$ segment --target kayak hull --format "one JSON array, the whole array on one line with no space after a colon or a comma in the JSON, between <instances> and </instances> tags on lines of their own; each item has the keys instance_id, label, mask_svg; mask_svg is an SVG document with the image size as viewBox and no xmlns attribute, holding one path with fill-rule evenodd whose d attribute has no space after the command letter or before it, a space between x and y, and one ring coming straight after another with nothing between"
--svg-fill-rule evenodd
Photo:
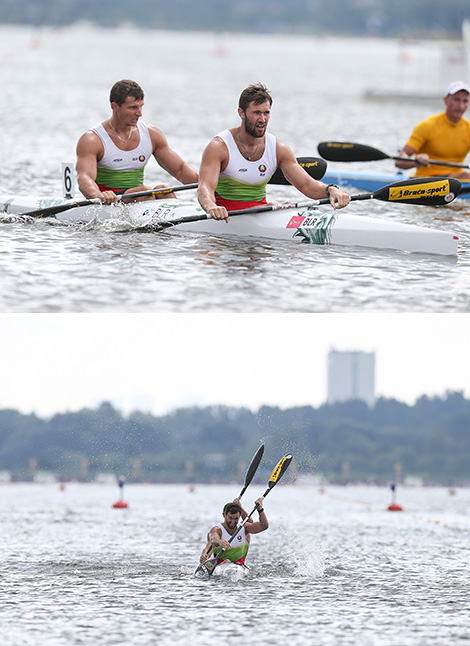
<instances>
[{"instance_id":1,"label":"kayak hull","mask_svg":"<svg viewBox=\"0 0 470 646\"><path fill-rule=\"evenodd\" d=\"M234 581L238 581L243 579L249 574L250 570L248 566L238 563L234 563L222 563L215 568L213 574L214 577L222 577Z\"/></svg>"},{"instance_id":2,"label":"kayak hull","mask_svg":"<svg viewBox=\"0 0 470 646\"><path fill-rule=\"evenodd\" d=\"M231 216L229 222L206 219L181 223L166 229L221 236L236 236L252 238L271 239L325 245L353 246L445 255L457 255L458 238L450 232L396 221L355 214L347 209L339 211L330 210L322 212L316 207L302 207L252 214ZM109 221L113 224L113 230L160 229L162 223L194 215L206 217L198 202L186 202L174 200L155 200L123 205L93 205L86 207L74 207L48 218L64 223L72 224ZM67 204L66 200L53 200L43 197L0 196L0 211L7 215L24 214L32 210L60 204Z\"/></svg>"}]
</instances>

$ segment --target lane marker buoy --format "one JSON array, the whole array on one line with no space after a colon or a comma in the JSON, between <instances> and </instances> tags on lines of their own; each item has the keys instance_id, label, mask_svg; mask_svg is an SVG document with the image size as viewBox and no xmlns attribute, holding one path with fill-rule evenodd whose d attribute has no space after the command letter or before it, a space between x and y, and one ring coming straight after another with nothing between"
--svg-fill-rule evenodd
<instances>
[{"instance_id":1,"label":"lane marker buoy","mask_svg":"<svg viewBox=\"0 0 470 646\"><path fill-rule=\"evenodd\" d=\"M124 478L120 477L118 484L120 489L120 499L116 502L113 504L113 508L121 509L128 508L128 503L123 500L123 499Z\"/></svg>"}]
</instances>

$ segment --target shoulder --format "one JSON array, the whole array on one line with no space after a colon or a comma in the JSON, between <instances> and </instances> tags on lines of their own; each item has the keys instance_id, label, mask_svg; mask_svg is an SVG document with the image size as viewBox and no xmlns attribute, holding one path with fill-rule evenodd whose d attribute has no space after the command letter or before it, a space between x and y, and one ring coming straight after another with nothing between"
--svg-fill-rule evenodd
<instances>
[{"instance_id":1,"label":"shoulder","mask_svg":"<svg viewBox=\"0 0 470 646\"><path fill-rule=\"evenodd\" d=\"M414 130L427 129L425 128L433 127L437 124L445 120L445 111L437 114L432 115L421 121L415 126Z\"/></svg>"},{"instance_id":2,"label":"shoulder","mask_svg":"<svg viewBox=\"0 0 470 646\"><path fill-rule=\"evenodd\" d=\"M103 145L101 140L97 133L94 130L90 129L83 134L79 139L77 143L77 150L83 154L90 153L99 152L103 150Z\"/></svg>"},{"instance_id":3,"label":"shoulder","mask_svg":"<svg viewBox=\"0 0 470 646\"><path fill-rule=\"evenodd\" d=\"M445 112L443 112L436 114L432 115L423 121L422 124L423 129L427 129L432 131L432 130L437 128L440 129L444 126L448 126L449 122Z\"/></svg>"},{"instance_id":4,"label":"shoulder","mask_svg":"<svg viewBox=\"0 0 470 646\"><path fill-rule=\"evenodd\" d=\"M168 145L166 138L162 130L156 126L151 124L145 124L149 133L150 138L152 142L154 149L157 147L164 146Z\"/></svg>"},{"instance_id":5,"label":"shoulder","mask_svg":"<svg viewBox=\"0 0 470 646\"><path fill-rule=\"evenodd\" d=\"M470 121L464 118L461 119L462 127L465 128L466 130L470 130Z\"/></svg>"},{"instance_id":6,"label":"shoulder","mask_svg":"<svg viewBox=\"0 0 470 646\"><path fill-rule=\"evenodd\" d=\"M208 146L222 150L227 150L226 138L228 133L232 134L232 138L233 137L233 133L232 133L228 130L223 132L222 132L213 137L213 139L209 142Z\"/></svg>"},{"instance_id":7,"label":"shoulder","mask_svg":"<svg viewBox=\"0 0 470 646\"><path fill-rule=\"evenodd\" d=\"M207 156L215 157L222 160L223 159L228 158L228 149L226 144L224 140L217 134L206 146L204 153Z\"/></svg>"},{"instance_id":8,"label":"shoulder","mask_svg":"<svg viewBox=\"0 0 470 646\"><path fill-rule=\"evenodd\" d=\"M290 147L286 144L282 142L275 138L276 144L276 152L279 165L282 162L297 162L294 154Z\"/></svg>"}]
</instances>

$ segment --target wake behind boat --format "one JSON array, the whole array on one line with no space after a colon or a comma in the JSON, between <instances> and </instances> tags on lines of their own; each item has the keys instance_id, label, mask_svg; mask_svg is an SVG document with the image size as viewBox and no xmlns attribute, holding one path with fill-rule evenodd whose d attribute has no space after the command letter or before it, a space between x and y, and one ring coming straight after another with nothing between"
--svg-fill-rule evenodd
<instances>
[{"instance_id":1,"label":"wake behind boat","mask_svg":"<svg viewBox=\"0 0 470 646\"><path fill-rule=\"evenodd\" d=\"M148 229L162 229L162 224L194 216L198 220L176 224L169 229L222 236L234 236L269 239L325 245L354 246L444 255L457 255L458 238L450 232L362 215L356 215L347 210L322 212L318 207L294 207L272 212L254 213L232 216L228 223L209 219L199 220L205 214L197 202L172 199L138 202L127 204L77 206L56 214L50 218L62 223L75 224L106 221L113 221L116 230ZM36 209L44 209L57 205L71 205L70 201L43 197L24 197L7 195L0 197L0 210L4 216L23 214Z\"/></svg>"}]
</instances>

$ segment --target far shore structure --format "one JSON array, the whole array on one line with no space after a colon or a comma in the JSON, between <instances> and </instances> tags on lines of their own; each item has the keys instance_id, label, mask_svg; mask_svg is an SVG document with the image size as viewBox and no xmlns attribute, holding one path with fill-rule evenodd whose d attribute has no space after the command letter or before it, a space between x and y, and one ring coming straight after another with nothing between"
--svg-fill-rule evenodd
<instances>
[{"instance_id":1,"label":"far shore structure","mask_svg":"<svg viewBox=\"0 0 470 646\"><path fill-rule=\"evenodd\" d=\"M358 351L343 352L332 349L328 355L328 391L327 400L329 404L354 400L364 401L371 409L375 404L375 353Z\"/></svg>"}]
</instances>

